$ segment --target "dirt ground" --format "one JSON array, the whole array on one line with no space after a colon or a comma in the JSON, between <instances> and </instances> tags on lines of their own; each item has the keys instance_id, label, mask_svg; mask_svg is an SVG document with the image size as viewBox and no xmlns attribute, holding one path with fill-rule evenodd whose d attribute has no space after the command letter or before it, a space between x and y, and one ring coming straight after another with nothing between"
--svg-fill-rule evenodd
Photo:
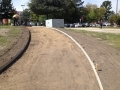
<instances>
[{"instance_id":1,"label":"dirt ground","mask_svg":"<svg viewBox=\"0 0 120 90\"><path fill-rule=\"evenodd\" d=\"M102 29L98 27L95 28L91 27L86 27L84 28L65 28L68 29L83 30L96 32L100 32L109 33L113 33L120 34L120 29L118 28L114 29L116 28L109 28L103 27Z\"/></svg>"},{"instance_id":2,"label":"dirt ground","mask_svg":"<svg viewBox=\"0 0 120 90\"><path fill-rule=\"evenodd\" d=\"M9 43L10 45L3 48L3 46L0 46L1 47L2 47L0 54L0 71L1 71L3 67L4 67L13 60L13 57L14 59L17 55L26 44L28 40L29 30L22 28L21 29L21 30L19 34L13 38L14 37L10 38L12 37L7 37L11 39L11 42ZM0 31L3 33L0 33L0 34L7 35L7 33L5 33L9 30L5 30L5 28L1 30Z\"/></svg>"},{"instance_id":3,"label":"dirt ground","mask_svg":"<svg viewBox=\"0 0 120 90\"><path fill-rule=\"evenodd\" d=\"M98 73L102 83L104 90L119 90L120 88L120 51L117 50L111 47L107 42L103 41L99 40L101 39L94 38L90 36L83 35L79 33L72 32L68 30L62 30L72 36L84 49L88 54L93 62L96 64L98 64ZM98 28L99 29L87 28L81 28L81 30L86 30L91 31L91 30L96 32L99 31L109 33L120 33L120 30L115 30L115 31L111 29L109 30L110 29L105 30L107 29L102 29L102 30Z\"/></svg>"},{"instance_id":4,"label":"dirt ground","mask_svg":"<svg viewBox=\"0 0 120 90\"><path fill-rule=\"evenodd\" d=\"M29 47L20 59L4 72L0 75L0 90L100 90L96 79L92 69L87 59L82 51L71 40L62 34L50 29L42 27L29 27L28 29L30 30L31 34L31 41ZM114 49L105 42L98 39L96 39L90 36L86 36L79 33L63 30L65 32L72 36L85 50L87 52L94 64L98 64L98 73L100 77L104 90L119 90L120 86L120 52Z\"/></svg>"},{"instance_id":5,"label":"dirt ground","mask_svg":"<svg viewBox=\"0 0 120 90\"><path fill-rule=\"evenodd\" d=\"M79 49L77 45L67 37L60 33L51 29L46 28L42 27L29 27L28 29L30 30L31 34L31 41L29 47L20 59L4 72L0 75L0 90L100 90L99 87L98 83L91 67L88 61L83 52Z\"/></svg>"}]
</instances>

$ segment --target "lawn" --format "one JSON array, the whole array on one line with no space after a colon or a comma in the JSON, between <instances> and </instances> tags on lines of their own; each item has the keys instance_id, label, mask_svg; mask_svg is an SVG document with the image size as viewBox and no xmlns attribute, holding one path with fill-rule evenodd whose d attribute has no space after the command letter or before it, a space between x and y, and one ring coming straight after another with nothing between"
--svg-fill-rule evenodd
<instances>
[{"instance_id":1,"label":"lawn","mask_svg":"<svg viewBox=\"0 0 120 90\"><path fill-rule=\"evenodd\" d=\"M13 44L14 43L17 41L20 34L22 30L21 27L5 26L0 26L0 54L4 53L3 52L3 50L5 50L11 47Z\"/></svg>"},{"instance_id":2,"label":"lawn","mask_svg":"<svg viewBox=\"0 0 120 90\"><path fill-rule=\"evenodd\" d=\"M92 37L99 38L101 40L107 41L109 45L110 45L115 48L117 49L120 50L120 34L113 34L113 33L92 32L92 31L85 31L85 30L75 30L75 29L72 29L72 30L71 29L68 29L69 31L73 31L73 32L80 33L85 35L91 35ZM116 28L117 29L117 28ZM66 30L67 30L67 29Z\"/></svg>"}]
</instances>

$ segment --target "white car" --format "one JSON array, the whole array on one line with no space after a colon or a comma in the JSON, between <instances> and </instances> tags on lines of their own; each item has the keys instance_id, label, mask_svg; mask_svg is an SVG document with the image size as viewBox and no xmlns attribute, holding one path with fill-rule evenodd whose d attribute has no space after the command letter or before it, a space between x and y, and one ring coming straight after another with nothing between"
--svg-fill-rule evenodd
<instances>
[{"instance_id":1,"label":"white car","mask_svg":"<svg viewBox=\"0 0 120 90\"><path fill-rule=\"evenodd\" d=\"M111 24L107 22L105 22L104 21L103 26L110 26Z\"/></svg>"},{"instance_id":2,"label":"white car","mask_svg":"<svg viewBox=\"0 0 120 90\"><path fill-rule=\"evenodd\" d=\"M75 23L75 27L81 27L82 25L83 24Z\"/></svg>"},{"instance_id":3,"label":"white car","mask_svg":"<svg viewBox=\"0 0 120 90\"><path fill-rule=\"evenodd\" d=\"M29 24L31 26L35 26L35 23L30 21Z\"/></svg>"}]
</instances>

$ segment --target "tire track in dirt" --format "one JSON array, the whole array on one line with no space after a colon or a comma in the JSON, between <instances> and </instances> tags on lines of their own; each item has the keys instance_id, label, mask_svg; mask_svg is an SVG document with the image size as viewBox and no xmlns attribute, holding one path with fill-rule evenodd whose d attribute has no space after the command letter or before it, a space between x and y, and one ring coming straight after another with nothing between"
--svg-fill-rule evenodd
<instances>
[{"instance_id":1,"label":"tire track in dirt","mask_svg":"<svg viewBox=\"0 0 120 90\"><path fill-rule=\"evenodd\" d=\"M42 27L31 27L27 29L29 29L31 33L31 41L29 46L27 50L23 56L12 66L6 71L0 75L0 90L48 90L100 90L96 79L92 69L86 57L83 52L79 49L75 43L65 36L53 30Z\"/></svg>"}]
</instances>

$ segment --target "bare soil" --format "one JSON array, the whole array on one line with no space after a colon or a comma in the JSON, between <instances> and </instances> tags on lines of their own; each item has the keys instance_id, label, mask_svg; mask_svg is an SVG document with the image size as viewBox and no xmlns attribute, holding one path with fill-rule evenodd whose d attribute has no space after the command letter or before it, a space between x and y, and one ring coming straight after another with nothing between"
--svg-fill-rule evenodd
<instances>
[{"instance_id":1,"label":"bare soil","mask_svg":"<svg viewBox=\"0 0 120 90\"><path fill-rule=\"evenodd\" d=\"M28 40L29 35L29 31L27 29L23 28L20 29L22 29L18 35L13 38L14 37L10 38L11 40L10 45L5 47L1 49L0 58L0 72L3 68L4 67L14 60L15 58L18 54L24 47L26 44ZM9 30L2 29L2 34L7 35L7 31ZM4 47L2 46L0 46L0 47Z\"/></svg>"},{"instance_id":2,"label":"bare soil","mask_svg":"<svg viewBox=\"0 0 120 90\"><path fill-rule=\"evenodd\" d=\"M4 72L0 75L0 90L100 90L99 87L98 83L96 79L92 69L86 57L83 52L79 49L77 45L67 37L66 36L51 29L42 27L29 27L28 29L30 30L31 34L31 40L30 44L28 48L21 58L9 68Z\"/></svg>"},{"instance_id":3,"label":"bare soil","mask_svg":"<svg viewBox=\"0 0 120 90\"><path fill-rule=\"evenodd\" d=\"M67 33L73 37L84 49L87 52L91 59L94 63L94 64L98 64L98 73L102 83L104 90L119 90L120 88L120 51L117 50L112 47L107 43L109 42L103 41L100 39L95 38L89 35L85 35L80 33L76 33L68 30L61 30ZM92 30L93 32L93 30L97 32L97 30L101 30L101 32L114 33L118 32L119 34L120 32L120 30L115 30L115 31L111 29L112 30L101 29L103 30L99 29L91 29L90 27L90 31ZM89 28L87 28L85 29L89 31ZM83 30L86 28L82 29Z\"/></svg>"},{"instance_id":4,"label":"bare soil","mask_svg":"<svg viewBox=\"0 0 120 90\"><path fill-rule=\"evenodd\" d=\"M28 29L30 30L31 34L31 40L30 44L28 48L21 58L9 68L1 74L0 75L0 90L100 90L96 79L92 69L87 59L82 51L77 47L75 43L68 38L62 34L55 31L54 30L42 27L29 27ZM98 64L98 71L97 71L100 77L104 90L119 90L120 88L120 51L116 50L107 44L107 42L94 38L90 36L77 33L66 30L62 30L72 36L85 50L87 52L94 64ZM22 41L20 45L24 43ZM15 50L19 48L14 48Z\"/></svg>"}]
</instances>

